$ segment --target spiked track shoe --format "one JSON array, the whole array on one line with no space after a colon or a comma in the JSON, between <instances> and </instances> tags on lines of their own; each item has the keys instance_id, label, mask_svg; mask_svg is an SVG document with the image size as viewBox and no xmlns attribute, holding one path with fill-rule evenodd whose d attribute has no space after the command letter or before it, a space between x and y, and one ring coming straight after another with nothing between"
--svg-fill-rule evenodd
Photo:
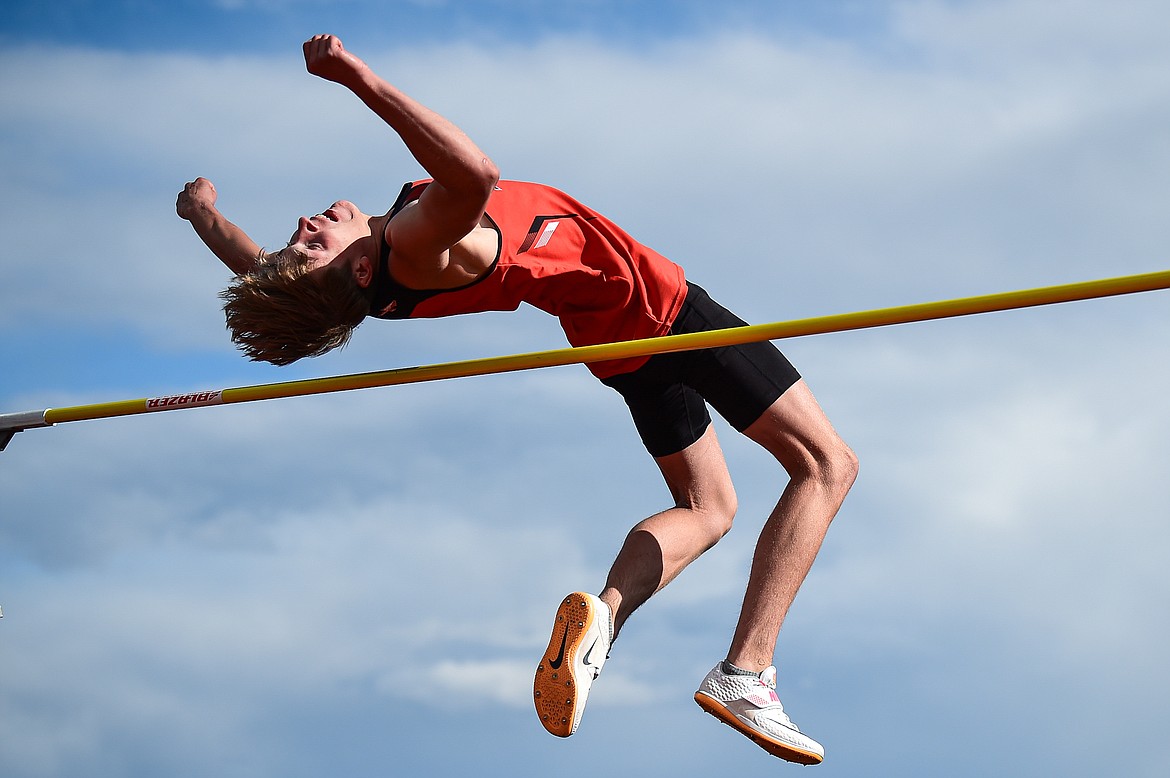
<instances>
[{"instance_id":1,"label":"spiked track shoe","mask_svg":"<svg viewBox=\"0 0 1170 778\"><path fill-rule=\"evenodd\" d=\"M607 657L612 639L612 621L609 607L594 595L578 592L564 598L557 611L549 644L537 668L534 683L534 703L538 717L547 731L559 737L568 737L575 732L580 722L592 683L598 676Z\"/></svg>"}]
</instances>

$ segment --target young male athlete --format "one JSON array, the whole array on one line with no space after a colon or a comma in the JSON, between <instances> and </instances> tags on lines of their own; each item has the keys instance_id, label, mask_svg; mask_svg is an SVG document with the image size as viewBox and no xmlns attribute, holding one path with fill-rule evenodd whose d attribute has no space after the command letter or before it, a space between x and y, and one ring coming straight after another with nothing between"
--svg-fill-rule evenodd
<instances>
[{"instance_id":1,"label":"young male athlete","mask_svg":"<svg viewBox=\"0 0 1170 778\"><path fill-rule=\"evenodd\" d=\"M513 309L526 302L558 317L573 346L743 325L685 277L680 267L639 243L614 223L560 191L541 185L499 180L497 168L463 132L376 75L334 37L321 34L303 44L308 72L348 88L396 132L431 179L408 184L387 214L369 215L343 200L319 214L301 218L286 248L268 254L216 209L216 189L204 178L188 183L178 198L177 211L237 277L222 296L233 339L251 358L283 365L342 345L364 317L396 319ZM599 595L571 593L559 605L549 644L537 668L533 697L540 721L550 733L567 738L577 729L589 693L623 624L631 613L728 532L738 503L705 403L714 406L733 426L772 453L790 477L757 542L741 613L726 656L702 679L694 698L701 707L784 760L820 763L824 749L790 722L776 694L773 655L782 622L857 472L856 457L838 437L798 373L770 342L591 364L589 370L624 397L642 440L665 477L674 505L638 523L628 534Z\"/></svg>"}]
</instances>

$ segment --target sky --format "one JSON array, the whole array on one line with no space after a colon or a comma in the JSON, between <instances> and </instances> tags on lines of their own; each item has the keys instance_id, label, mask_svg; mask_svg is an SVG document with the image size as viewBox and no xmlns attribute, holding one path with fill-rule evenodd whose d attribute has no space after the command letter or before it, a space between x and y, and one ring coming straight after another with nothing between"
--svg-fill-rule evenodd
<instances>
[{"instance_id":1,"label":"sky","mask_svg":"<svg viewBox=\"0 0 1170 778\"><path fill-rule=\"evenodd\" d=\"M531 712L531 678L561 596L576 589L597 591L628 528L670 501L618 398L580 366L71 424L19 433L0 457L0 767L5 778L61 776L695 775L810 769L823 776L1167 775L1170 620L1169 292L1154 293L784 341L785 350L861 460L861 473L787 621L778 646L779 692L792 719L827 748L818 768L784 765L702 712L689 698L730 641L755 537L786 479L768 455L716 420L741 505L733 531L628 621L572 739L550 738ZM305 74L299 44L314 33L333 32L383 76L462 126L511 178L547 181L571 192L686 268L714 297L751 322L769 322L1165 270L1170 253L1170 7L1158 0L778 2L178 0L8 0L0 27L0 414L561 348L558 324L538 311L362 325L348 349L281 369L247 362L230 345L216 296L229 277L174 212L175 194L196 175L216 182L221 209L267 247L282 246L299 218L344 197L375 213L421 171L392 133L344 90Z\"/></svg>"}]
</instances>

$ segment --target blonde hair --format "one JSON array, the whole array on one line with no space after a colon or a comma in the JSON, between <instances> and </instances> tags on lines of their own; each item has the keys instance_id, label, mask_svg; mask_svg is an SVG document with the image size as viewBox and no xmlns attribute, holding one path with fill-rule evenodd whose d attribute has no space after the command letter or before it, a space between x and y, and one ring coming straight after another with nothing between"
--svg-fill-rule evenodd
<instances>
[{"instance_id":1,"label":"blonde hair","mask_svg":"<svg viewBox=\"0 0 1170 778\"><path fill-rule=\"evenodd\" d=\"M232 341L252 360L286 366L304 357L321 355L348 342L353 331L370 312L370 302L367 290L361 288L345 268L329 266L316 278L308 276L310 268L308 256L296 249L287 248L270 254L262 252L249 272L238 275L220 295Z\"/></svg>"}]
</instances>

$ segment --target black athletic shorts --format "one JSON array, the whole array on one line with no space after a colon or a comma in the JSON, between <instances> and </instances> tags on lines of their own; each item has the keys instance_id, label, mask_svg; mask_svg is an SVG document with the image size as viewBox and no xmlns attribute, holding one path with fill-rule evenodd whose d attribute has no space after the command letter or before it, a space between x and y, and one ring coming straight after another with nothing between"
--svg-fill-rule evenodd
<instances>
[{"instance_id":1,"label":"black athletic shorts","mask_svg":"<svg viewBox=\"0 0 1170 778\"><path fill-rule=\"evenodd\" d=\"M712 421L705 403L710 403L733 427L742 432L760 417L771 404L800 379L800 375L783 354L768 340L732 346L653 355L639 370L603 379L603 383L617 390L625 400L644 444L652 456L659 457L679 452L698 440ZM743 326L747 323L711 299L701 287L688 283L687 297L671 329L671 335Z\"/></svg>"}]
</instances>

